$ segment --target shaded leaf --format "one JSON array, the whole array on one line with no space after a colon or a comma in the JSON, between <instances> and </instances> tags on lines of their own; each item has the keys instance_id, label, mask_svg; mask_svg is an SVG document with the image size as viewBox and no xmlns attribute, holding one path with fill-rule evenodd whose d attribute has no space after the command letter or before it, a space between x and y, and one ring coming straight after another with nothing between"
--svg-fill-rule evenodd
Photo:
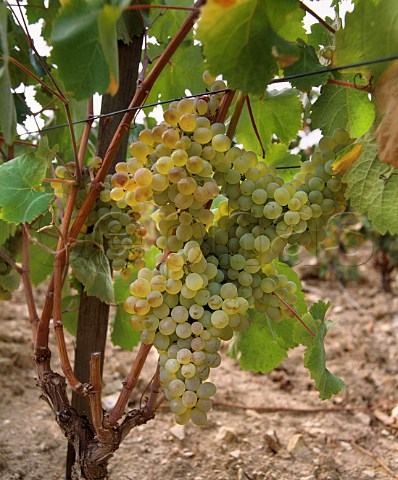
<instances>
[{"instance_id":1,"label":"shaded leaf","mask_svg":"<svg viewBox=\"0 0 398 480\"><path fill-rule=\"evenodd\" d=\"M310 313L306 314L303 319L316 334L314 338L304 327L301 323L296 323L294 331L294 339L307 347L304 356L304 366L309 369L310 373L322 400L329 398L345 388L344 382L338 377L332 374L326 367L326 357L324 345L324 340L330 323L325 321L324 317L330 305L319 301L310 308Z\"/></svg>"},{"instance_id":2,"label":"shaded leaf","mask_svg":"<svg viewBox=\"0 0 398 480\"><path fill-rule=\"evenodd\" d=\"M168 9L163 11L161 10L154 9L151 15L154 21L149 31L149 34L155 37L158 42L163 44L168 42L175 34L189 13L188 11ZM185 6L192 7L192 1L188 0L166 0L162 3L166 5L179 6ZM192 37L192 31L191 31L186 38Z\"/></svg>"},{"instance_id":3,"label":"shaded leaf","mask_svg":"<svg viewBox=\"0 0 398 480\"><path fill-rule=\"evenodd\" d=\"M110 304L115 302L114 295L113 285L110 266L107 258L103 251L93 244L89 242L75 245L71 251L70 256L70 263L73 271L76 277L84 286L84 290L88 296L95 296L104 302Z\"/></svg>"},{"instance_id":4,"label":"shaded leaf","mask_svg":"<svg viewBox=\"0 0 398 480\"><path fill-rule=\"evenodd\" d=\"M203 91L205 87L202 80L203 66L203 59L200 46L194 45L189 41L184 41L172 57L161 73L156 82L156 86L151 92L146 103L154 103L158 101L159 94L161 91L161 99L172 99L178 97L185 96L185 91L188 86L192 93L197 93ZM155 45L155 49L160 48ZM187 84L187 78L189 78L189 82ZM149 52L151 57L151 48Z\"/></svg>"},{"instance_id":5,"label":"shaded leaf","mask_svg":"<svg viewBox=\"0 0 398 480\"><path fill-rule=\"evenodd\" d=\"M78 317L80 298L80 295L69 295L63 297L62 302L62 321L64 326L68 332L72 335L76 337L77 333Z\"/></svg>"},{"instance_id":6,"label":"shaded leaf","mask_svg":"<svg viewBox=\"0 0 398 480\"><path fill-rule=\"evenodd\" d=\"M8 11L4 2L0 3L0 43L2 59L0 65L0 130L5 138L5 142L9 145L11 145L16 131L16 111L14 103L13 95L11 91L11 83L10 74L8 66L9 60L9 56L7 32L7 25Z\"/></svg>"},{"instance_id":7,"label":"shaded leaf","mask_svg":"<svg viewBox=\"0 0 398 480\"><path fill-rule=\"evenodd\" d=\"M302 112L303 108L296 90L286 90L281 92L277 91L267 92L264 97L250 97L250 101L255 122L264 146L267 150L271 142L273 135L276 135L281 142L288 143L296 137L298 131L302 125ZM243 144L245 148L259 152L260 149L258 141L253 129L247 109L244 109L239 122L236 136L238 142Z\"/></svg>"},{"instance_id":8,"label":"shaded leaf","mask_svg":"<svg viewBox=\"0 0 398 480\"><path fill-rule=\"evenodd\" d=\"M126 350L132 350L134 346L138 345L140 341L140 333L132 329L130 325L130 315L126 313L122 305L119 305L117 309L116 314L112 322L111 327L111 340L114 345Z\"/></svg>"},{"instance_id":9,"label":"shaded leaf","mask_svg":"<svg viewBox=\"0 0 398 480\"><path fill-rule=\"evenodd\" d=\"M30 242L29 246L30 266L30 278L35 287L45 280L53 272L54 264L55 254L45 249L44 247L33 242ZM48 213L41 217L31 225L30 235L47 248L55 252L57 247L58 239L45 234L45 231L41 232L36 231L51 224L52 219L50 213Z\"/></svg>"},{"instance_id":10,"label":"shaded leaf","mask_svg":"<svg viewBox=\"0 0 398 480\"><path fill-rule=\"evenodd\" d=\"M368 93L364 91L356 89L333 84L326 84L321 89L321 94L313 106L311 116L313 128L320 128L324 135L332 135L335 128L344 128L349 132L351 137L357 138L367 132L373 123L375 116L375 111L374 106L368 98Z\"/></svg>"},{"instance_id":11,"label":"shaded leaf","mask_svg":"<svg viewBox=\"0 0 398 480\"><path fill-rule=\"evenodd\" d=\"M298 45L300 53L299 59L290 66L284 69L284 75L287 76L310 72L323 70L325 67L321 65L315 50L313 46L299 40ZM325 83L329 77L329 73L324 73L319 75L314 75L306 77L290 80L290 83L295 87L303 91L310 91L312 87L321 85Z\"/></svg>"},{"instance_id":12,"label":"shaded leaf","mask_svg":"<svg viewBox=\"0 0 398 480\"><path fill-rule=\"evenodd\" d=\"M121 14L121 8L116 6L105 4L101 12L98 17L99 36L102 49L110 71L110 80L107 91L110 95L115 95L118 89L119 83L119 72L118 51L116 27L116 24Z\"/></svg>"},{"instance_id":13,"label":"shaded leaf","mask_svg":"<svg viewBox=\"0 0 398 480\"><path fill-rule=\"evenodd\" d=\"M0 220L0 246L4 244L8 238L9 238L15 234L16 229L16 225Z\"/></svg>"},{"instance_id":14,"label":"shaded leaf","mask_svg":"<svg viewBox=\"0 0 398 480\"><path fill-rule=\"evenodd\" d=\"M260 95L264 92L266 85L278 71L277 58L285 64L293 63L300 56L298 48L290 43L298 37L304 38L305 34L302 24L304 13L295 0L286 0L282 2L274 0L263 1L253 0L246 0L224 3L217 0L208 0L202 9L197 31L197 38L201 41L209 69L214 75L221 74L227 79L230 87L239 89L245 92Z\"/></svg>"},{"instance_id":15,"label":"shaded leaf","mask_svg":"<svg viewBox=\"0 0 398 480\"><path fill-rule=\"evenodd\" d=\"M7 291L11 292L15 290L19 287L20 281L21 278L19 273L15 270L11 270L8 274L4 275L0 275L0 287Z\"/></svg>"},{"instance_id":16,"label":"shaded leaf","mask_svg":"<svg viewBox=\"0 0 398 480\"><path fill-rule=\"evenodd\" d=\"M109 68L101 46L98 23L98 18L101 12L100 5L88 3L84 0L70 0L60 9L59 14L54 23L52 34L53 49L52 54L54 62L58 65L59 74L67 90L72 92L78 100L87 98L96 92L102 93L106 91L110 82Z\"/></svg>"},{"instance_id":17,"label":"shaded leaf","mask_svg":"<svg viewBox=\"0 0 398 480\"><path fill-rule=\"evenodd\" d=\"M297 172L297 168L285 168L291 166L300 166L302 162L301 161L301 156L299 155L293 154L289 151L287 146L284 144L276 143L272 143L267 153L265 160L264 160L266 164L275 168L280 167L277 171L278 176L282 177L285 181L289 181L295 176Z\"/></svg>"}]
</instances>

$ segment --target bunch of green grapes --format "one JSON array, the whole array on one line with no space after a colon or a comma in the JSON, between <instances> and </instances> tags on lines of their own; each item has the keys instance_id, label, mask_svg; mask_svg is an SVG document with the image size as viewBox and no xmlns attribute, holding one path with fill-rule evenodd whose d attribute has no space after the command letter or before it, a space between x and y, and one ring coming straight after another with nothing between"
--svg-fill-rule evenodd
<instances>
[{"instance_id":1,"label":"bunch of green grapes","mask_svg":"<svg viewBox=\"0 0 398 480\"><path fill-rule=\"evenodd\" d=\"M115 271L121 271L121 275L127 279L131 273L129 265L137 269L143 268L145 264L144 257L145 253L142 243L142 239L146 235L146 231L139 221L141 215L138 209L126 204L126 200L111 200L110 195L112 175L108 175L104 181L102 190L82 229L82 233L90 233L96 242L105 244L105 253ZM84 171L84 187L80 189L77 196L73 218L75 218L86 197L91 185L91 175L95 175L96 171L100 168L102 161L101 157L94 157L88 169ZM54 170L57 177L63 179L73 179L74 164L67 164L67 167L59 166ZM60 198L66 197L70 190L70 185L62 183L52 183L55 194Z\"/></svg>"},{"instance_id":2,"label":"bunch of green grapes","mask_svg":"<svg viewBox=\"0 0 398 480\"><path fill-rule=\"evenodd\" d=\"M207 381L211 368L220 366L221 358L218 352L221 346L221 340L231 340L234 331L242 328L246 320L244 314L248 307L248 302L238 295L237 287L232 283L223 282L224 276L215 257L205 259L198 241L191 240L186 243L183 248L176 253L169 253L154 271L145 268L139 271L137 279L130 286L131 296L127 297L124 305L126 310L131 315L131 326L141 332L141 342L154 345L159 352L160 374L160 381L178 424L184 424L191 420L194 424L201 425L207 423L207 414L212 405L210 398L216 391L215 385Z\"/></svg>"},{"instance_id":3,"label":"bunch of green grapes","mask_svg":"<svg viewBox=\"0 0 398 480\"><path fill-rule=\"evenodd\" d=\"M20 281L20 274L9 265L4 259L0 257L0 300L11 300L12 296L12 292L18 288ZM8 255L14 261L17 253L19 253L21 245L21 236L19 232L14 236L9 238L1 247L2 251Z\"/></svg>"},{"instance_id":4,"label":"bunch of green grapes","mask_svg":"<svg viewBox=\"0 0 398 480\"><path fill-rule=\"evenodd\" d=\"M222 340L231 339L234 330L242 330L249 322L244 312L253 307L276 322L291 315L298 298L296 284L278 273L273 260L279 257L288 244L301 244L312 250L322 238L323 228L330 216L344 208L345 202L341 183L333 174L332 165L336 151L350 141L348 134L340 129L331 138L324 139L310 161L305 162L292 182L286 182L254 153L232 146L223 123L212 122L223 94L219 93L213 96L173 102L164 113L164 122L140 133L139 140L129 147L133 157L117 166L115 174L110 178L109 197L113 202L124 202L139 214L148 200L157 207L153 215L159 234L156 244L161 251L155 270L143 268L130 287L131 296L125 300L125 309L131 316L131 326L141 332L141 340L156 347L159 351L160 381L178 423L185 424L190 420L197 425L205 424L215 387L207 379L211 368L220 364L218 351ZM211 83L210 91L225 88L224 82L215 82L206 72L205 77ZM211 208L217 198L217 208Z\"/></svg>"}]
</instances>

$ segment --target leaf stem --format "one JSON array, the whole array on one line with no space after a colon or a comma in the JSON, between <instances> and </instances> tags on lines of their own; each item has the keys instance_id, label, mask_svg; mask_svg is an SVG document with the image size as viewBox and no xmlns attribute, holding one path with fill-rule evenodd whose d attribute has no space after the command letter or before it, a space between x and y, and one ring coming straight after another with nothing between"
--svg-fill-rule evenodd
<instances>
[{"instance_id":1,"label":"leaf stem","mask_svg":"<svg viewBox=\"0 0 398 480\"><path fill-rule=\"evenodd\" d=\"M329 79L328 78L327 83L339 85L356 89L364 91L371 93L372 91L371 86L369 85L365 85L361 86L351 82L344 81L337 79Z\"/></svg>"},{"instance_id":2,"label":"leaf stem","mask_svg":"<svg viewBox=\"0 0 398 480\"><path fill-rule=\"evenodd\" d=\"M239 92L235 107L230 121L226 135L232 140L236 130L241 114L244 105L246 100L246 96L243 92Z\"/></svg>"},{"instance_id":3,"label":"leaf stem","mask_svg":"<svg viewBox=\"0 0 398 480\"><path fill-rule=\"evenodd\" d=\"M274 295L300 322L305 328L312 336L316 337L316 335L307 325L293 308L280 296L275 292L272 292L272 295Z\"/></svg>"},{"instance_id":4,"label":"leaf stem","mask_svg":"<svg viewBox=\"0 0 398 480\"><path fill-rule=\"evenodd\" d=\"M245 98L246 103L249 115L253 128L253 129L258 140L262 151L262 157L264 160L265 156L265 150L255 121L252 110L250 100L248 95L246 95Z\"/></svg>"}]
</instances>

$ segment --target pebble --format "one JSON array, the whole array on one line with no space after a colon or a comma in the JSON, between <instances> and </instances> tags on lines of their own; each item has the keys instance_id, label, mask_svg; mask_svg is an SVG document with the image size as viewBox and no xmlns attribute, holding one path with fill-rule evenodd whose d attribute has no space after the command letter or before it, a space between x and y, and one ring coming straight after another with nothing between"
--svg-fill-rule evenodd
<instances>
[{"instance_id":1,"label":"pebble","mask_svg":"<svg viewBox=\"0 0 398 480\"><path fill-rule=\"evenodd\" d=\"M304 462L312 462L312 453L310 449L307 445L302 435L300 434L294 434L290 439L287 446L287 450L291 455L300 460Z\"/></svg>"},{"instance_id":2,"label":"pebble","mask_svg":"<svg viewBox=\"0 0 398 480\"><path fill-rule=\"evenodd\" d=\"M237 437L236 433L232 430L223 426L224 427L221 427L216 435L216 440L219 442L224 442L231 443L238 440Z\"/></svg>"},{"instance_id":3,"label":"pebble","mask_svg":"<svg viewBox=\"0 0 398 480\"><path fill-rule=\"evenodd\" d=\"M364 470L363 471L363 475L367 477L364 478L368 478L372 479L376 477L376 474L374 470L366 469Z\"/></svg>"},{"instance_id":4,"label":"pebble","mask_svg":"<svg viewBox=\"0 0 398 480\"><path fill-rule=\"evenodd\" d=\"M236 450L229 452L229 455L234 458L237 459L239 459L241 455L241 450L237 449L239 450Z\"/></svg>"},{"instance_id":5,"label":"pebble","mask_svg":"<svg viewBox=\"0 0 398 480\"><path fill-rule=\"evenodd\" d=\"M371 421L371 417L363 412L356 412L354 416L356 420L357 420L362 424L368 426L370 425Z\"/></svg>"},{"instance_id":6,"label":"pebble","mask_svg":"<svg viewBox=\"0 0 398 480\"><path fill-rule=\"evenodd\" d=\"M169 431L174 437L181 441L183 441L185 437L185 429L183 425L178 425L176 424L171 427Z\"/></svg>"}]
</instances>

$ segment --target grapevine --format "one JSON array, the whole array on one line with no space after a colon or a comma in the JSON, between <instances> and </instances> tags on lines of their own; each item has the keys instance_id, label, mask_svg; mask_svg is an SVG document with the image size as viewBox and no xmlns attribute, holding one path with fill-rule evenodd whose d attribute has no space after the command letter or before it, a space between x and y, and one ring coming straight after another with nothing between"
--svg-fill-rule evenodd
<instances>
[{"instance_id":1,"label":"grapevine","mask_svg":"<svg viewBox=\"0 0 398 480\"><path fill-rule=\"evenodd\" d=\"M346 385L326 368L324 339L332 323L325 316L330 305L320 301L308 307L298 275L281 260L290 248L315 254L331 229L331 219L348 207L367 217L377 234L398 234L398 217L390 207L398 202L395 119L396 85L397 34L391 23L397 8L393 1L356 3L345 19L339 2L332 2L336 20L325 19L302 2L278 2L197 0L177 7L170 2L131 2L7 2L0 3L0 103L0 300L7 300L22 283L31 327L37 382L69 444L66 478L108 478L108 461L130 430L153 419L163 401L178 424L206 425L216 398L211 370L220 366L224 343L242 368L266 374L276 367L293 347L304 346L304 363L323 401L338 393ZM103 410L102 373L110 310L117 313L111 318L110 339L115 346L130 350L138 345L114 406ZM129 402L151 350L157 358L156 367L137 408L126 412ZM52 54L40 56L31 27L36 24ZM52 330L57 346L61 375L53 371L49 342ZM302 134L323 132L318 144L305 150ZM76 336L75 367L71 360L66 331ZM33 288L46 282L45 301L38 302ZM157 105L167 105L160 120L151 118ZM103 97L98 115L95 93ZM308 16L317 22L308 32ZM271 86L285 81L286 90ZM66 382L74 393L69 401ZM30 105L32 96L41 107ZM391 270L384 255L380 261Z\"/></svg>"}]
</instances>

